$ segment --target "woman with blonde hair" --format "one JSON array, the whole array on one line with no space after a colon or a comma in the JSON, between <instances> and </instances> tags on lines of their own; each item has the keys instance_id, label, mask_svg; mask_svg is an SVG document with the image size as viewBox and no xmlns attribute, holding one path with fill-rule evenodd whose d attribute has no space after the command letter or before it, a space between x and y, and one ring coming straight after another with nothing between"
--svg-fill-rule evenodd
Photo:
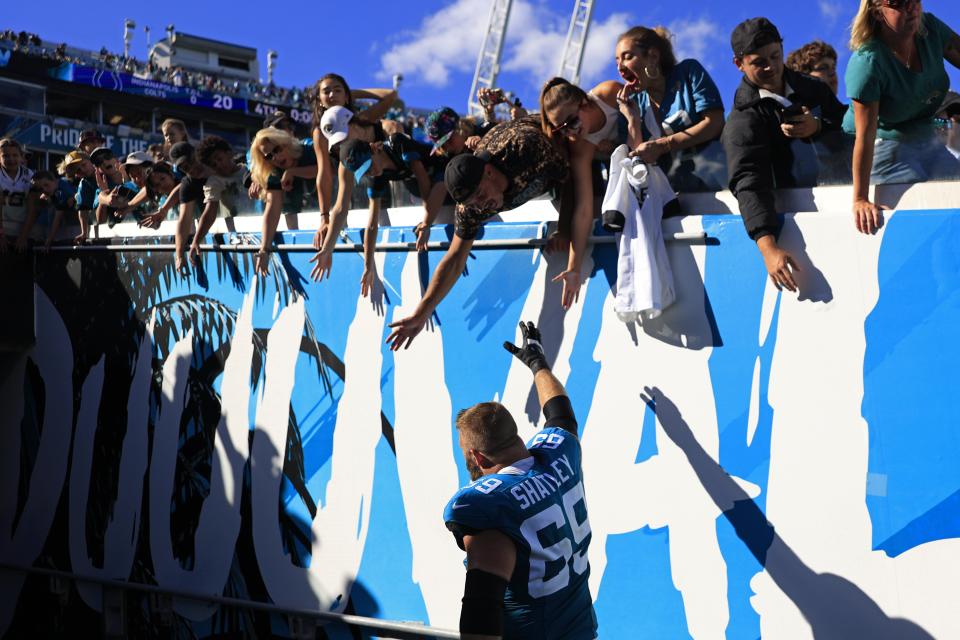
<instances>
[{"instance_id":1,"label":"woman with blonde hair","mask_svg":"<svg viewBox=\"0 0 960 640\"><path fill-rule=\"evenodd\" d=\"M704 154L709 144L719 139L724 126L724 109L722 99L714 81L700 62L694 59L676 60L669 30L663 27L650 28L637 25L619 36L615 49L615 59L618 71L625 84L618 97L622 112L627 119L630 145L634 155L649 163L659 163L676 190L722 189L726 179L722 150L718 143L709 146L710 153Z\"/></svg>"},{"instance_id":2,"label":"woman with blonde hair","mask_svg":"<svg viewBox=\"0 0 960 640\"><path fill-rule=\"evenodd\" d=\"M569 160L572 179L572 220L566 219L571 196L569 189L561 198L561 217L558 231L559 241L552 246L561 246L569 242L567 269L553 280L563 282L562 302L563 308L569 308L578 297L581 284L581 270L594 217L594 191L592 163L596 155L606 159L615 147L626 142L626 130L617 106L617 97L623 86L612 80L601 83L588 92L560 77L555 77L546 83L539 94L541 126L545 135L556 144L565 148Z\"/></svg>"},{"instance_id":3,"label":"woman with blonde hair","mask_svg":"<svg viewBox=\"0 0 960 640\"><path fill-rule=\"evenodd\" d=\"M913 183L935 178L956 177L960 167L935 136L934 117L949 87L944 59L960 69L960 37L931 13L922 12L920 0L861 0L860 8L851 26L850 47L853 51L845 75L846 88L851 104L843 123L844 131L855 135L852 165L854 198L853 209L856 227L861 233L874 233L883 224L880 208L869 199L869 183Z\"/></svg>"},{"instance_id":4,"label":"woman with blonde hair","mask_svg":"<svg viewBox=\"0 0 960 640\"><path fill-rule=\"evenodd\" d=\"M273 127L269 127L259 131L252 142L250 152L252 181L265 204L264 208L261 245L257 255L256 270L263 275L267 275L269 263L269 248L272 244L282 210L283 192L292 188L295 178L314 179L317 173L317 158L312 144L303 144L287 131ZM288 228L295 227L295 221L288 220Z\"/></svg>"}]
</instances>

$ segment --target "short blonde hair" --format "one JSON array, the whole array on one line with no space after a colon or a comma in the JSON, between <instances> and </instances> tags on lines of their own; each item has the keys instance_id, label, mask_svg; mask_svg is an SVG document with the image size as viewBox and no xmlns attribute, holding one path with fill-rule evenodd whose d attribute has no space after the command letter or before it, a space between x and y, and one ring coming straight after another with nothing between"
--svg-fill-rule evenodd
<instances>
[{"instance_id":1,"label":"short blonde hair","mask_svg":"<svg viewBox=\"0 0 960 640\"><path fill-rule=\"evenodd\" d=\"M163 132L169 127L175 127L179 129L188 137L188 133L187 128L185 122L179 119L171 118L167 118L161 123L160 127L160 131Z\"/></svg>"},{"instance_id":2,"label":"short blonde hair","mask_svg":"<svg viewBox=\"0 0 960 640\"><path fill-rule=\"evenodd\" d=\"M493 454L515 444L522 443L519 437L516 423L509 412L502 404L495 402L485 402L473 406L458 413L455 424L464 445L469 449L473 449L485 454Z\"/></svg>"},{"instance_id":3,"label":"short blonde hair","mask_svg":"<svg viewBox=\"0 0 960 640\"><path fill-rule=\"evenodd\" d=\"M851 50L856 51L876 38L879 31L879 22L877 14L881 7L881 0L861 0L859 9L851 24L851 37L848 45ZM926 36L925 24L921 21L918 35L922 37Z\"/></svg>"},{"instance_id":4,"label":"short blonde hair","mask_svg":"<svg viewBox=\"0 0 960 640\"><path fill-rule=\"evenodd\" d=\"M261 189L261 198L265 199L269 178L276 168L273 163L265 158L260 148L263 142L268 142L277 147L285 147L294 159L299 158L303 152L303 148L298 140L291 134L275 127L266 127L257 133L250 147L251 165L251 178Z\"/></svg>"}]
</instances>

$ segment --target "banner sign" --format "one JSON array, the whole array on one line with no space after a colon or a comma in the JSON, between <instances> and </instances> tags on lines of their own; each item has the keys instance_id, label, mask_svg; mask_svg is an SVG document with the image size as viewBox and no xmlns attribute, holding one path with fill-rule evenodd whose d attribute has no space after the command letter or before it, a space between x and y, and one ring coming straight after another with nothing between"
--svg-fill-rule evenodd
<instances>
[{"instance_id":1,"label":"banner sign","mask_svg":"<svg viewBox=\"0 0 960 640\"><path fill-rule=\"evenodd\" d=\"M128 94L160 99L179 104L228 111L247 112L247 102L244 98L199 90L187 87L179 87L171 84L134 76L127 73L99 69L66 62L50 72L53 77L60 80Z\"/></svg>"},{"instance_id":2,"label":"banner sign","mask_svg":"<svg viewBox=\"0 0 960 640\"><path fill-rule=\"evenodd\" d=\"M295 122L304 125L310 125L313 117L312 111L308 109L300 109L292 108L288 105L278 105L252 100L247 100L248 109L248 113L258 116L264 119L272 115L275 111L280 110L287 112Z\"/></svg>"},{"instance_id":3,"label":"banner sign","mask_svg":"<svg viewBox=\"0 0 960 640\"><path fill-rule=\"evenodd\" d=\"M0 116L0 136L9 136L30 148L59 152L67 152L77 147L82 129L75 127L19 117ZM162 136L146 133L135 136L122 136L104 133L107 147L111 148L119 158L135 151L145 151L151 143L162 143Z\"/></svg>"}]
</instances>

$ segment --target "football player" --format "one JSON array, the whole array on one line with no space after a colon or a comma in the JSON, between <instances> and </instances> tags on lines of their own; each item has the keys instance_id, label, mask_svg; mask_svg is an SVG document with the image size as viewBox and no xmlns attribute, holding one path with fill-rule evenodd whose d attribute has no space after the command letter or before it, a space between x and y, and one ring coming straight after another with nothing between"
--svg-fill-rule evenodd
<instances>
[{"instance_id":1,"label":"football player","mask_svg":"<svg viewBox=\"0 0 960 640\"><path fill-rule=\"evenodd\" d=\"M444 514L446 525L467 555L467 569L459 629L464 639L593 640L596 636L597 622L588 585L589 567L587 552L591 537L584 494L577 424L566 390L549 369L540 341L540 334L532 322L521 323L522 348L506 342L503 346L531 369L544 417L544 428L525 444L519 437L516 424L507 409L495 402L481 403L460 412L456 422L461 447L473 482L457 492L447 505Z\"/></svg>"}]
</instances>

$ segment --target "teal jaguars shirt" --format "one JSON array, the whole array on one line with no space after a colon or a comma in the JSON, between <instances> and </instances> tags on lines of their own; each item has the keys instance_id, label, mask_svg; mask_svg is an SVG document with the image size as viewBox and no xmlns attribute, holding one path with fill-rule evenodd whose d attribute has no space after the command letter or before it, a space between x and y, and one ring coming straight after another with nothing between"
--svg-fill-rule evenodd
<instances>
[{"instance_id":1,"label":"teal jaguars shirt","mask_svg":"<svg viewBox=\"0 0 960 640\"><path fill-rule=\"evenodd\" d=\"M580 444L576 436L560 428L547 426L527 444L531 456L495 474L486 476L462 488L447 504L444 515L446 525L463 549L463 536L489 529L499 530L515 543L517 554L516 565L505 596L504 639L531 640L593 640L597 634L597 622L588 585L589 569L587 554L591 536L583 485Z\"/></svg>"}]
</instances>

